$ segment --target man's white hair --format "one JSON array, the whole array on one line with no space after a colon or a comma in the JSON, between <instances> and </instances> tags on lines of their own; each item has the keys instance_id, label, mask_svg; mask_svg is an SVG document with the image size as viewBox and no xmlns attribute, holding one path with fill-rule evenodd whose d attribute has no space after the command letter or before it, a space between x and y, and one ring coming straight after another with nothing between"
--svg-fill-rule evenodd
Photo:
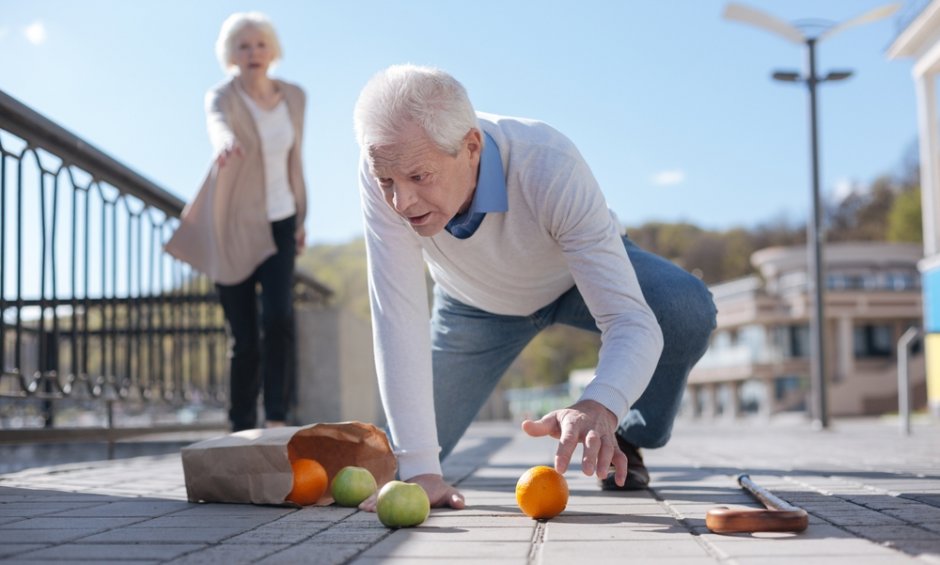
<instances>
[{"instance_id":1,"label":"man's white hair","mask_svg":"<svg viewBox=\"0 0 940 565\"><path fill-rule=\"evenodd\" d=\"M357 101L354 112L354 128L360 148L380 147L398 141L400 133L408 125L412 123L419 125L442 151L455 156L460 149L465 137L470 130L479 127L475 112L464 87L455 79L444 71L434 68L406 64L391 66L375 75L364 87Z\"/></svg>"}]
</instances>

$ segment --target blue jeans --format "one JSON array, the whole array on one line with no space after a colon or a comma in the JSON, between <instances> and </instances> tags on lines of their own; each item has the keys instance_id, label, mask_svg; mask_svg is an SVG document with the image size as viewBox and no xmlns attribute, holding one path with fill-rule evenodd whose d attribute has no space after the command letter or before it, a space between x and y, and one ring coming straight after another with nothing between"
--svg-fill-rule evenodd
<instances>
[{"instance_id":1,"label":"blue jeans","mask_svg":"<svg viewBox=\"0 0 940 565\"><path fill-rule=\"evenodd\" d=\"M515 358L535 335L552 324L559 323L594 332L600 332L576 286L553 302L528 316L509 316L493 314L459 302L436 286L431 323L435 411L442 459L450 453ZM625 440L639 447L661 447L668 441L689 372L707 348L709 337L715 326L716 311L710 292L701 281L668 261L641 249L624 236L624 244L636 272L645 299L655 314L663 332L664 349L648 387L621 421L617 433Z\"/></svg>"}]
</instances>

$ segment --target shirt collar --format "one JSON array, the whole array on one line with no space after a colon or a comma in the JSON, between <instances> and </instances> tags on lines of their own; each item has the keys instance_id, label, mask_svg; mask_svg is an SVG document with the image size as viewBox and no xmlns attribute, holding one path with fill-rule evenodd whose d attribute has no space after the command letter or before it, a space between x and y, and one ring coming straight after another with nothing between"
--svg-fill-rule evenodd
<instances>
[{"instance_id":1,"label":"shirt collar","mask_svg":"<svg viewBox=\"0 0 940 565\"><path fill-rule=\"evenodd\" d=\"M494 139L488 133L484 132L486 140L482 151L476 188L468 213L508 212L508 200L505 175L499 149Z\"/></svg>"}]
</instances>

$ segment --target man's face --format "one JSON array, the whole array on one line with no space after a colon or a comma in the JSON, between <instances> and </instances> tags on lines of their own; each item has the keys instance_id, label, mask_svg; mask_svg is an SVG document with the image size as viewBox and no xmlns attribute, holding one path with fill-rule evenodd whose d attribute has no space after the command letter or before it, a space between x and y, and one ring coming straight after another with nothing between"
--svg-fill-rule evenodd
<instances>
[{"instance_id":1,"label":"man's face","mask_svg":"<svg viewBox=\"0 0 940 565\"><path fill-rule=\"evenodd\" d=\"M453 217L469 207L476 184L481 148L481 133L475 129L468 132L456 157L440 150L419 125L411 124L401 132L397 141L391 144L370 148L369 153L371 172L382 190L386 201L398 215L407 220L416 233L425 237L433 236L440 232Z\"/></svg>"}]
</instances>

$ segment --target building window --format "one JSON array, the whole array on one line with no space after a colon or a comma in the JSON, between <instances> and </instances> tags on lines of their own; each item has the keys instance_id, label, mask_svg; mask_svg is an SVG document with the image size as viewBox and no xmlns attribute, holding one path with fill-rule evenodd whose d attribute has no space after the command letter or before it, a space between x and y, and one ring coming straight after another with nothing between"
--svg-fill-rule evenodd
<instances>
[{"instance_id":1,"label":"building window","mask_svg":"<svg viewBox=\"0 0 940 565\"><path fill-rule=\"evenodd\" d=\"M832 273L827 276L827 288L831 290L846 290L849 286L849 280L844 274L838 273Z\"/></svg>"},{"instance_id":2,"label":"building window","mask_svg":"<svg viewBox=\"0 0 940 565\"><path fill-rule=\"evenodd\" d=\"M855 358L882 357L891 357L893 353L893 336L892 327L887 325L864 325L854 327L853 345Z\"/></svg>"},{"instance_id":3,"label":"building window","mask_svg":"<svg viewBox=\"0 0 940 565\"><path fill-rule=\"evenodd\" d=\"M802 358L809 357L810 353L810 342L809 327L804 325L793 325L778 328L779 343L785 358Z\"/></svg>"},{"instance_id":4,"label":"building window","mask_svg":"<svg viewBox=\"0 0 940 565\"><path fill-rule=\"evenodd\" d=\"M917 286L917 282L916 278L912 273L900 272L890 272L886 274L886 285L887 289L897 291L902 291L915 289Z\"/></svg>"}]
</instances>

